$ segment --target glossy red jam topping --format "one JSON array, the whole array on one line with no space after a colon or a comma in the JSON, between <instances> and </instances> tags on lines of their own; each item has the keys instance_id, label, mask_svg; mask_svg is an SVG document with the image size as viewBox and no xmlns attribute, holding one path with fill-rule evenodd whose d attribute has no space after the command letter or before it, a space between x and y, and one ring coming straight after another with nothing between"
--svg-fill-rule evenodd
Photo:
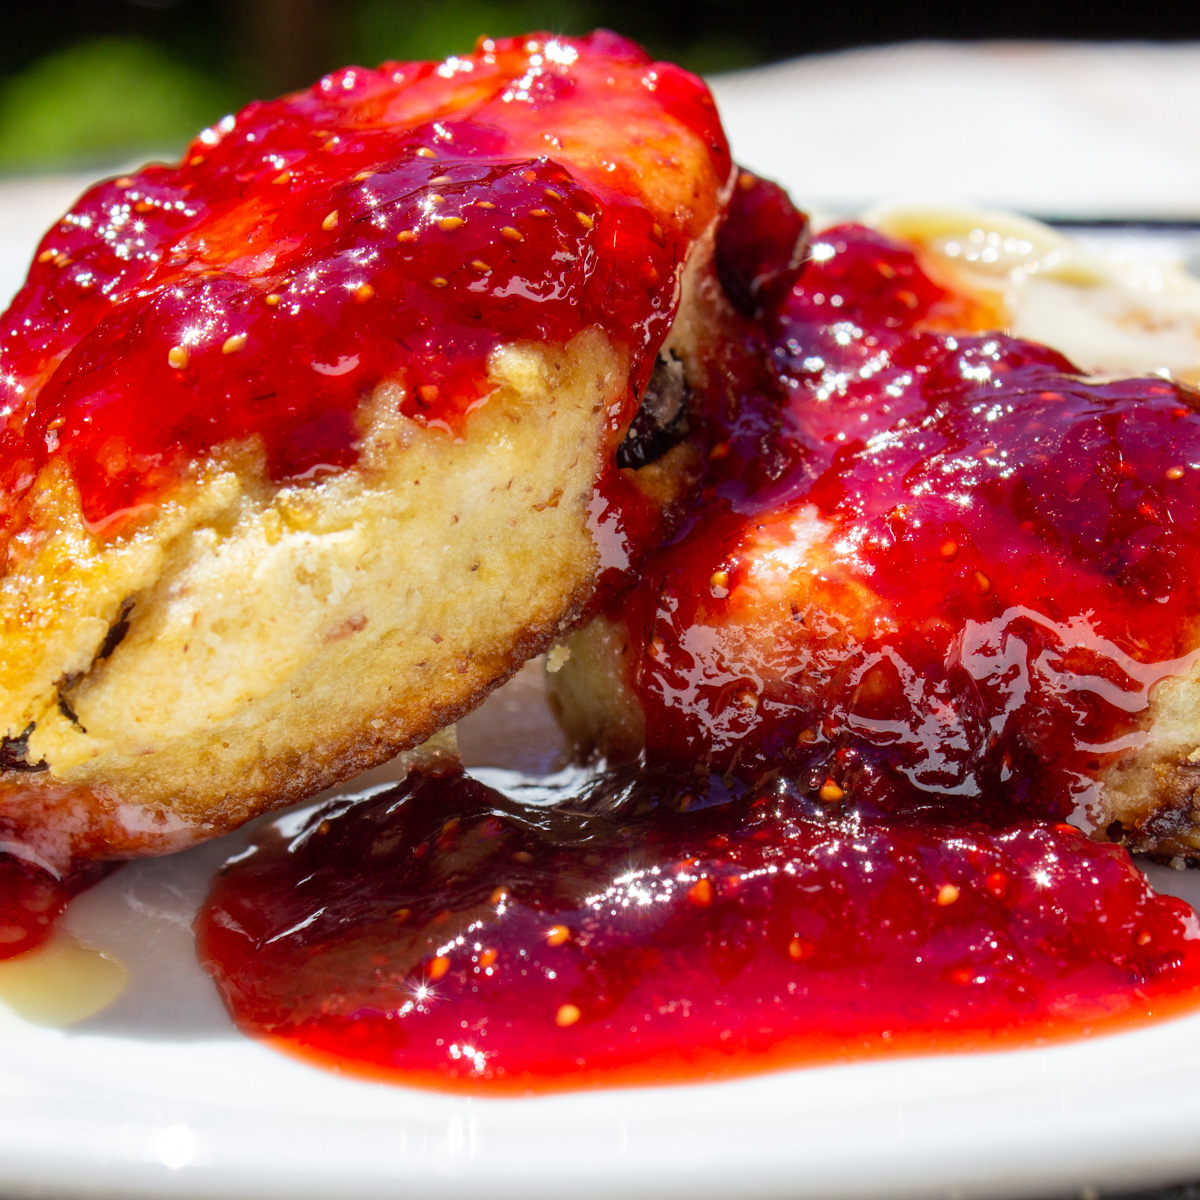
<instances>
[{"instance_id":1,"label":"glossy red jam topping","mask_svg":"<svg viewBox=\"0 0 1200 1200\"><path fill-rule=\"evenodd\" d=\"M804 268L809 229L808 215L797 210L782 187L741 171L725 213L715 248L715 269L724 293L738 311L748 317L756 317L772 311L785 298Z\"/></svg>"},{"instance_id":2,"label":"glossy red jam topping","mask_svg":"<svg viewBox=\"0 0 1200 1200\"><path fill-rule=\"evenodd\" d=\"M748 323L713 354L723 361L730 420L692 524L657 556L623 615L630 625L633 680L646 712L646 754L549 804L517 786L506 796L450 766L430 769L387 793L320 809L295 836L270 828L218 878L197 923L200 953L240 1027L316 1062L411 1084L502 1092L719 1078L774 1067L888 1054L1026 1045L1108 1031L1194 1007L1200 984L1200 924L1186 903L1154 895L1124 850L1096 843L1057 817L1087 798L1096 769L1134 742L1153 682L1185 668L1196 606L1196 484L1200 431L1190 395L1163 380L1089 381L1053 351L996 335L971 335L972 304L937 287L907 250L852 225L818 236L802 272L795 259L806 228L778 190L752 181L740 188L718 247L717 274Z\"/></svg>"},{"instance_id":3,"label":"glossy red jam topping","mask_svg":"<svg viewBox=\"0 0 1200 1200\"><path fill-rule=\"evenodd\" d=\"M653 560L637 593L619 612L633 630L632 681L646 713L646 759L656 767L729 773L752 780L779 770L829 800L900 812L931 807L968 819L989 813L1064 816L1089 800L1098 771L1139 744L1153 684L1191 667L1200 601L1200 422L1194 393L1160 378L1108 381L1087 378L1054 351L1002 335L945 332L971 314L924 273L910 251L862 227L841 225L814 238L807 267L789 294L761 317L773 378L747 396L690 527Z\"/></svg>"},{"instance_id":4,"label":"glossy red jam topping","mask_svg":"<svg viewBox=\"0 0 1200 1200\"><path fill-rule=\"evenodd\" d=\"M674 312L677 272L693 240L712 218L731 163L711 98L701 81L610 33L575 39L539 37L482 43L474 54L445 61L340 70L307 91L249 107L199 136L178 166L157 166L92 188L43 240L23 289L0 322L0 485L7 527L20 522L20 501L52 455L65 462L81 491L85 520L104 531L168 490L214 448L256 438L272 480L306 480L355 461L361 403L381 380L397 380L404 414L453 432L488 393L487 358L496 345L518 339L563 343L585 328L598 325L631 355L632 384L613 429L628 423Z\"/></svg>"},{"instance_id":5,"label":"glossy red jam topping","mask_svg":"<svg viewBox=\"0 0 1200 1200\"><path fill-rule=\"evenodd\" d=\"M55 921L73 895L95 882L112 868L109 864L89 865L63 877L18 854L0 850L0 960L37 948L50 936Z\"/></svg>"},{"instance_id":6,"label":"glossy red jam topping","mask_svg":"<svg viewBox=\"0 0 1200 1200\"><path fill-rule=\"evenodd\" d=\"M218 878L198 921L199 951L241 1029L322 1063L416 1085L504 1092L715 1078L775 1067L892 1053L992 1048L1098 1033L1178 1010L1200 982L1200 927L1186 903L1154 895L1122 848L1093 843L1071 826L1029 822L1008 826L864 820L781 785L723 799L686 792L667 778L614 779L548 807L522 804L448 768L360 802L340 802L317 812L294 838L269 829Z\"/></svg>"}]
</instances>

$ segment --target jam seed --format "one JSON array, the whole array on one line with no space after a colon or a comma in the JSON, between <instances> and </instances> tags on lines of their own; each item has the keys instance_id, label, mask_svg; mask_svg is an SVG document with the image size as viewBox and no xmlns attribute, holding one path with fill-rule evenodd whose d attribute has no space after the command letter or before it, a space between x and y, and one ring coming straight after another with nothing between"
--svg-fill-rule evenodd
<instances>
[{"instance_id":1,"label":"jam seed","mask_svg":"<svg viewBox=\"0 0 1200 1200\"><path fill-rule=\"evenodd\" d=\"M222 343L222 353L227 355L235 353L241 350L246 344L248 336L244 333L239 333L230 336Z\"/></svg>"},{"instance_id":2,"label":"jam seed","mask_svg":"<svg viewBox=\"0 0 1200 1200\"><path fill-rule=\"evenodd\" d=\"M504 226L500 232L502 237L515 242L524 242L524 236L515 228L511 226Z\"/></svg>"},{"instance_id":3,"label":"jam seed","mask_svg":"<svg viewBox=\"0 0 1200 1200\"><path fill-rule=\"evenodd\" d=\"M689 888L687 895L689 903L697 907L708 907L712 904L714 892L711 882L705 878L701 878Z\"/></svg>"},{"instance_id":4,"label":"jam seed","mask_svg":"<svg viewBox=\"0 0 1200 1200\"><path fill-rule=\"evenodd\" d=\"M560 1006L557 1010L555 1016L555 1022L558 1027L563 1028L573 1025L581 1019L581 1011L577 1006L568 1003Z\"/></svg>"},{"instance_id":5,"label":"jam seed","mask_svg":"<svg viewBox=\"0 0 1200 1200\"><path fill-rule=\"evenodd\" d=\"M448 216L439 219L437 223L440 229L447 232L453 231L462 226L465 222L462 217L452 216Z\"/></svg>"},{"instance_id":6,"label":"jam seed","mask_svg":"<svg viewBox=\"0 0 1200 1200\"><path fill-rule=\"evenodd\" d=\"M946 907L952 905L958 901L961 891L959 887L951 883L944 883L939 889L936 896L936 904L941 907Z\"/></svg>"},{"instance_id":7,"label":"jam seed","mask_svg":"<svg viewBox=\"0 0 1200 1200\"><path fill-rule=\"evenodd\" d=\"M177 345L170 348L167 356L169 365L176 370L182 370L188 365L189 357L189 352L186 346L182 345Z\"/></svg>"},{"instance_id":8,"label":"jam seed","mask_svg":"<svg viewBox=\"0 0 1200 1200\"><path fill-rule=\"evenodd\" d=\"M428 978L432 981L436 982L445 976L451 966L449 958L442 956L437 956L430 962L428 970Z\"/></svg>"},{"instance_id":9,"label":"jam seed","mask_svg":"<svg viewBox=\"0 0 1200 1200\"><path fill-rule=\"evenodd\" d=\"M571 936L571 931L567 926L559 924L552 927L547 933L546 938L548 945L555 947L559 946L570 940Z\"/></svg>"},{"instance_id":10,"label":"jam seed","mask_svg":"<svg viewBox=\"0 0 1200 1200\"><path fill-rule=\"evenodd\" d=\"M340 219L338 210L335 209L326 215L321 224L322 229L326 231L332 231L338 227Z\"/></svg>"},{"instance_id":11,"label":"jam seed","mask_svg":"<svg viewBox=\"0 0 1200 1200\"><path fill-rule=\"evenodd\" d=\"M819 798L826 803L834 803L842 800L845 794L844 789L839 786L832 778L827 777L821 787L819 793Z\"/></svg>"}]
</instances>

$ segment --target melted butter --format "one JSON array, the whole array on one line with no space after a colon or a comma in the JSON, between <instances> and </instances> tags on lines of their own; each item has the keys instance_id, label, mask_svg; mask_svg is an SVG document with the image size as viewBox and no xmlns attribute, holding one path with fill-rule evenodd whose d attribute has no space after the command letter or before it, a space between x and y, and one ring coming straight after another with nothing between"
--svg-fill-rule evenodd
<instances>
[{"instance_id":1,"label":"melted butter","mask_svg":"<svg viewBox=\"0 0 1200 1200\"><path fill-rule=\"evenodd\" d=\"M85 947L61 930L42 946L25 954L0 961L0 1006L24 1021L48 1027L62 1027L77 1023L103 1010L119 996L126 986L128 975L121 963L106 953Z\"/></svg>"},{"instance_id":2,"label":"melted butter","mask_svg":"<svg viewBox=\"0 0 1200 1200\"><path fill-rule=\"evenodd\" d=\"M864 220L885 234L916 246L925 269L946 286L976 294L1005 316L1007 333L1054 347L1087 371L1121 376L1160 373L1193 385L1200 380L1200 284L1174 262L1094 252L1074 239L1039 222L1014 214L964 206L887 204L873 209Z\"/></svg>"},{"instance_id":3,"label":"melted butter","mask_svg":"<svg viewBox=\"0 0 1200 1200\"><path fill-rule=\"evenodd\" d=\"M1083 287L1103 286L1116 280L1115 267L1069 237L1040 222L1013 213L962 206L910 206L892 204L876 207L866 216L867 223L896 239L918 244L923 249L943 259L963 273L980 276L978 283L1000 288L1015 278L1041 276Z\"/></svg>"}]
</instances>

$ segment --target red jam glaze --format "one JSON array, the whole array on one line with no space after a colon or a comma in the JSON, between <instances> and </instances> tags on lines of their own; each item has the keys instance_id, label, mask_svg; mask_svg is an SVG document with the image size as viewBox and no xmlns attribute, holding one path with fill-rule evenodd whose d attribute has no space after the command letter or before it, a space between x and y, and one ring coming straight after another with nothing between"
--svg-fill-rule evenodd
<instances>
[{"instance_id":1,"label":"red jam glaze","mask_svg":"<svg viewBox=\"0 0 1200 1200\"><path fill-rule=\"evenodd\" d=\"M0 960L35 949L49 938L55 922L72 896L89 886L113 868L112 864L89 865L63 877L54 874L26 858L0 850Z\"/></svg>"},{"instance_id":2,"label":"red jam glaze","mask_svg":"<svg viewBox=\"0 0 1200 1200\"><path fill-rule=\"evenodd\" d=\"M945 333L976 320L970 302L942 291L905 249L855 226L821 235L798 281L795 251L805 230L778 190L752 182L739 190L718 248L717 273L748 323L722 347L731 419L691 526L653 559L647 578L624 608L648 731L643 760L549 806L518 803L444 765L379 796L326 806L294 838L269 828L218 877L197 922L199 953L241 1028L320 1065L409 1084L500 1093L721 1078L772 1068L884 1055L1013 1047L1105 1032L1193 1008L1200 980L1200 924L1187 904L1153 894L1123 849L1096 843L1057 817L1086 796L1091 771L1135 731L1150 686L1190 651L1197 425L1190 396L1163 381L1089 382L1053 352L1008 338Z\"/></svg>"},{"instance_id":3,"label":"red jam glaze","mask_svg":"<svg viewBox=\"0 0 1200 1200\"><path fill-rule=\"evenodd\" d=\"M748 317L759 317L772 310L790 291L804 267L809 231L808 216L794 207L785 189L742 170L722 220L720 235L715 247L715 268L722 289L737 311Z\"/></svg>"},{"instance_id":4,"label":"red jam glaze","mask_svg":"<svg viewBox=\"0 0 1200 1200\"><path fill-rule=\"evenodd\" d=\"M6 527L20 523L20 502L51 455L65 461L79 486L86 521L106 532L171 488L198 460L223 443L259 438L272 480L304 480L355 461L358 405L380 380L395 378L404 385L403 412L453 433L488 393L486 358L498 344L516 339L562 343L589 326L599 326L630 353L632 384L613 429L627 425L674 313L677 273L692 241L713 217L731 162L711 97L700 80L669 64L653 63L631 42L602 31L581 39L535 37L481 43L474 54L437 63L389 63L376 70L347 67L303 92L251 106L200 135L178 166L157 165L92 188L44 239L22 290L0 322L0 481Z\"/></svg>"},{"instance_id":5,"label":"red jam glaze","mask_svg":"<svg viewBox=\"0 0 1200 1200\"><path fill-rule=\"evenodd\" d=\"M780 770L825 798L892 813L932 807L966 818L1011 814L1065 816L1089 800L1097 771L1138 743L1152 685L1190 666L1200 605L1200 422L1194 393L1159 378L1105 382L1085 377L1051 349L999 335L944 332L973 319L968 302L947 293L924 273L911 251L860 226L840 226L816 237L807 267L789 295L762 316L760 349L772 359L772 379L757 369L690 526L653 559L638 590L618 611L633 632L632 681L646 713L646 759L653 767L731 773L750 780Z\"/></svg>"},{"instance_id":6,"label":"red jam glaze","mask_svg":"<svg viewBox=\"0 0 1200 1200\"><path fill-rule=\"evenodd\" d=\"M1005 827L914 821L868 822L777 784L736 797L696 797L666 777L608 778L595 792L542 807L521 804L447 768L360 802L337 802L316 813L293 839L269 828L218 877L197 922L200 955L241 1029L326 1066L422 1086L501 1093L719 1078L772 1068L884 1054L998 1048L1102 1033L1181 1010L1200 984L1200 926L1186 903L1153 894L1124 850L1092 842L1069 825L1028 822Z\"/></svg>"}]
</instances>

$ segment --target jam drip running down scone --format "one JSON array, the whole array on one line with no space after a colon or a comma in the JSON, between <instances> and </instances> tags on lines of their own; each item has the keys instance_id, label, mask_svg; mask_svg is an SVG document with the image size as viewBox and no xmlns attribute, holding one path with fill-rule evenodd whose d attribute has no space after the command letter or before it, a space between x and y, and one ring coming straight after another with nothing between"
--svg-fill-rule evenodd
<instances>
[{"instance_id":1,"label":"jam drip running down scone","mask_svg":"<svg viewBox=\"0 0 1200 1200\"><path fill-rule=\"evenodd\" d=\"M614 587L657 539L701 458L679 406L695 376L713 228L731 180L731 163L712 101L702 82L611 34L483 42L467 57L336 72L306 92L251 106L200 135L177 166L156 166L94 187L43 239L26 284L0 323L0 826L48 860L164 851L231 827L265 808L300 798L430 737L575 621L600 584Z\"/></svg>"},{"instance_id":2,"label":"jam drip running down scone","mask_svg":"<svg viewBox=\"0 0 1200 1200\"><path fill-rule=\"evenodd\" d=\"M1200 850L1197 618L1200 613L1200 420L1194 392L1166 378L1088 378L1056 351L994 331L995 309L973 292L948 290L932 279L911 249L862 226L842 225L816 236L800 279L786 295L759 306L760 324L745 335L752 365L757 337L771 368L745 371L742 408L712 463L702 502L686 530L654 557L637 591L571 640L571 659L555 680L563 717L580 746L722 784L782 776L836 812L990 820L1072 817L1099 836L1167 855ZM733 299L773 252L749 238L739 259L728 234L775 190L746 178L717 252Z\"/></svg>"}]
</instances>

